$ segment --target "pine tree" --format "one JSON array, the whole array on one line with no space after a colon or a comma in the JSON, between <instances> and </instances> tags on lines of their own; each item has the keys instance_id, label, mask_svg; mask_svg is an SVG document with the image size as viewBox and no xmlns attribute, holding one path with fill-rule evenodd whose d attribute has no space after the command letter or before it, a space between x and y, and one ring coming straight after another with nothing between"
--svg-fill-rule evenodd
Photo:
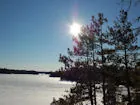
<instances>
[{"instance_id":1,"label":"pine tree","mask_svg":"<svg viewBox=\"0 0 140 105\"><path fill-rule=\"evenodd\" d=\"M136 41L137 43L137 37L139 34L139 32L135 31L133 27L131 22L128 21L128 15L127 11L123 10L121 10L120 13L119 18L118 16L117 21L114 22L114 26L110 28L110 33L112 36L112 42L116 44L115 45L116 49L115 49L117 54L119 54L119 57L123 59L120 59L120 66L125 65L125 78L126 84L125 84L127 89L128 95L128 99L129 105L132 105L132 99L130 90L131 84L130 71L130 69L131 71L134 66L132 66L132 57L134 58L133 54L132 56L132 51L134 55L135 52L133 51L136 51L138 48Z\"/></svg>"}]
</instances>

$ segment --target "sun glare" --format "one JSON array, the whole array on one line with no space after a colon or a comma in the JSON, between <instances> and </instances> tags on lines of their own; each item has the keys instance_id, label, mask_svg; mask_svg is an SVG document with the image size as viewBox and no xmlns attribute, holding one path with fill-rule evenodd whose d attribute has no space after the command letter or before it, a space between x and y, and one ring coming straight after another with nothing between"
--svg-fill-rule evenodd
<instances>
[{"instance_id":1,"label":"sun glare","mask_svg":"<svg viewBox=\"0 0 140 105\"><path fill-rule=\"evenodd\" d=\"M70 33L74 36L78 36L79 32L80 34L81 29L81 25L75 22L70 26Z\"/></svg>"}]
</instances>

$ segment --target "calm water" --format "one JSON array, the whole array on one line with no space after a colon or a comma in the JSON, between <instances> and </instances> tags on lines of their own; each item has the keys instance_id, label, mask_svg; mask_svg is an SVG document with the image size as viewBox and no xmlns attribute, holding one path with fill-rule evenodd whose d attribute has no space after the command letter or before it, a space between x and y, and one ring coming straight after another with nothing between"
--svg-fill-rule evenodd
<instances>
[{"instance_id":1,"label":"calm water","mask_svg":"<svg viewBox=\"0 0 140 105\"><path fill-rule=\"evenodd\" d=\"M65 82L59 81L61 79L57 78L51 78L47 75L26 75L4 74L0 74L0 105L50 105L50 102L52 102L53 97L58 98L65 94L66 94L65 90L69 90L69 89L74 83L69 82Z\"/></svg>"}]
</instances>

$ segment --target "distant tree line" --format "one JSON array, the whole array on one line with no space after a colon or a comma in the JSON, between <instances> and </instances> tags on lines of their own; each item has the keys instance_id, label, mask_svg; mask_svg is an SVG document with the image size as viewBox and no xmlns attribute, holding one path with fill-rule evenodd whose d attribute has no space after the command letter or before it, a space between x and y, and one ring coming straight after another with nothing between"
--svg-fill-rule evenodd
<instances>
[{"instance_id":1,"label":"distant tree line","mask_svg":"<svg viewBox=\"0 0 140 105\"><path fill-rule=\"evenodd\" d=\"M43 72L31 70L16 70L12 69L0 68L0 74L41 74L39 73L46 74L50 74L52 72Z\"/></svg>"}]
</instances>

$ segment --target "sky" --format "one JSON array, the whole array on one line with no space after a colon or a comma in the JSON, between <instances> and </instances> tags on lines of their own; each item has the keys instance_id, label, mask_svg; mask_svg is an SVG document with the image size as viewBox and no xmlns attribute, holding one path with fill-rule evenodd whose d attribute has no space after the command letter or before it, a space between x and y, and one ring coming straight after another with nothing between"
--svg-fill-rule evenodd
<instances>
[{"instance_id":1,"label":"sky","mask_svg":"<svg viewBox=\"0 0 140 105\"><path fill-rule=\"evenodd\" d=\"M104 13L104 16L108 18L109 22L107 23L111 25L113 20L117 17L122 6L123 5L119 5L119 0L0 0L0 68L23 69L29 70L48 71L54 71L60 68L63 65L58 61L60 53L65 54L67 53L67 48L72 48L72 37L69 31L69 25L73 23L74 21L82 25L89 24L91 20L91 16L96 15L100 12ZM130 19L134 20L135 16L140 16L140 4L132 7L130 11Z\"/></svg>"}]
</instances>

